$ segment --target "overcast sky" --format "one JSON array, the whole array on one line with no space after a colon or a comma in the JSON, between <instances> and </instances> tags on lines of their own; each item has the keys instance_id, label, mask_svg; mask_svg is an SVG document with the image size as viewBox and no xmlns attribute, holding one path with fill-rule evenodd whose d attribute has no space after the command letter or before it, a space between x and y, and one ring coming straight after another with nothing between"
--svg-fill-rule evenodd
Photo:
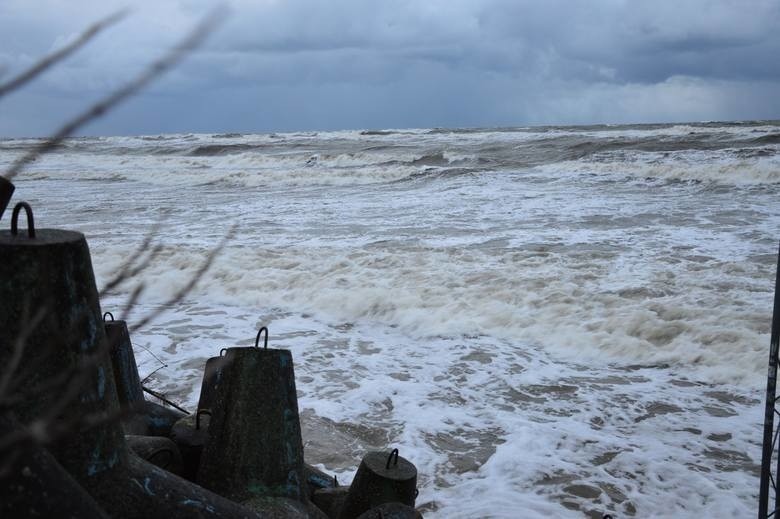
<instances>
[{"instance_id":1,"label":"overcast sky","mask_svg":"<svg viewBox=\"0 0 780 519\"><path fill-rule=\"evenodd\" d=\"M113 135L176 132L251 132L373 128L522 126L527 125L763 119L780 119L780 0L236 0L229 3L229 15L209 39L178 68L81 133ZM131 15L99 36L93 43L25 88L0 100L0 136L43 135L129 79L188 32L215 2L208 0L0 0L0 82L8 79L45 54L72 40L89 24L131 3Z\"/></svg>"}]
</instances>

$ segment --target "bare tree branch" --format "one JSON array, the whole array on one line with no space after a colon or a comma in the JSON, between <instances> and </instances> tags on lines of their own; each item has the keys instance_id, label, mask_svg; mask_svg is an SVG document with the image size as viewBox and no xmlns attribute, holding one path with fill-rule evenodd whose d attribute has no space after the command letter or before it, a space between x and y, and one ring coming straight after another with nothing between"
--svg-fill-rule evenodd
<instances>
[{"instance_id":1,"label":"bare tree branch","mask_svg":"<svg viewBox=\"0 0 780 519\"><path fill-rule=\"evenodd\" d=\"M119 273L100 290L98 295L100 299L108 292L128 279L136 275L145 269L148 265L162 250L162 246L158 244L154 248L144 261L137 265L136 264L139 256L143 254L149 247L156 236L161 222L157 222L145 237L143 241L122 265L119 269Z\"/></svg>"},{"instance_id":2,"label":"bare tree branch","mask_svg":"<svg viewBox=\"0 0 780 519\"><path fill-rule=\"evenodd\" d=\"M197 283L209 269L213 262L229 240L234 236L238 226L236 222L221 240L217 246L212 250L204 263L196 273L192 277L187 284L178 291L173 297L163 304L161 308L156 311L151 312L142 318L129 330L131 333L143 327L163 313L167 308L180 302L194 288Z\"/></svg>"},{"instance_id":3,"label":"bare tree branch","mask_svg":"<svg viewBox=\"0 0 780 519\"><path fill-rule=\"evenodd\" d=\"M36 62L33 66L0 86L0 98L32 80L53 65L58 63L83 46L93 38L101 31L107 27L117 22L126 16L127 10L122 10L103 19L89 27L75 40L61 49L52 53Z\"/></svg>"},{"instance_id":4,"label":"bare tree branch","mask_svg":"<svg viewBox=\"0 0 780 519\"><path fill-rule=\"evenodd\" d=\"M101 116L129 97L133 95L152 81L180 62L190 52L202 43L224 16L224 9L218 9L199 23L184 39L161 58L154 62L135 78L119 89L110 94L64 125L53 135L32 150L15 161L5 175L6 179L11 180L28 164L40 156L58 147L63 140L88 123Z\"/></svg>"},{"instance_id":5,"label":"bare tree branch","mask_svg":"<svg viewBox=\"0 0 780 519\"><path fill-rule=\"evenodd\" d=\"M101 297L117 286L125 281L134 277L144 271L159 254L163 248L162 244L157 244L144 260L144 261L134 266L132 264L122 267L119 274L108 283L106 285L99 293L99 297Z\"/></svg>"},{"instance_id":6,"label":"bare tree branch","mask_svg":"<svg viewBox=\"0 0 780 519\"><path fill-rule=\"evenodd\" d=\"M133 291L125 304L121 315L120 320L125 320L130 311L134 308L141 294L145 288L145 283L139 283Z\"/></svg>"}]
</instances>

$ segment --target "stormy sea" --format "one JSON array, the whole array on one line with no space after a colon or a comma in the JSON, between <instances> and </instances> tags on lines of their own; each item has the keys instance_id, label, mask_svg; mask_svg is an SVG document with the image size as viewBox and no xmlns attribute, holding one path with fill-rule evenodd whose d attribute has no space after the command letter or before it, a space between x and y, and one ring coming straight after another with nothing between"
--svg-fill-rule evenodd
<instances>
[{"instance_id":1,"label":"stormy sea","mask_svg":"<svg viewBox=\"0 0 780 519\"><path fill-rule=\"evenodd\" d=\"M16 180L16 199L30 202L39 228L68 228L87 234L99 288L105 285L151 234L162 249L135 279L110 291L100 304L119 318L139 282L143 287L127 318L129 324L150 312L165 311L132 337L144 384L190 409L196 406L204 363L223 347L253 344L259 326L270 328L269 346L293 351L306 459L348 483L366 451L395 448L418 467L419 506L427 518L594 517L750 517L756 512L773 289L780 231L780 122L762 122L484 129L434 129L257 134L189 134L75 138L30 165ZM179 304L168 304L236 223L238 227L194 290ZM41 142L35 139L0 139L0 169Z\"/></svg>"}]
</instances>

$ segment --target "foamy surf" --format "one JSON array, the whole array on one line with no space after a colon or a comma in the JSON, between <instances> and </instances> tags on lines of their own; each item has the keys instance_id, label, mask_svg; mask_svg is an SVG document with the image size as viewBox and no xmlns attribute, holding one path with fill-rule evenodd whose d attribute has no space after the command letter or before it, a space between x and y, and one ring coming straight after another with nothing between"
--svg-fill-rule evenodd
<instances>
[{"instance_id":1,"label":"foamy surf","mask_svg":"<svg viewBox=\"0 0 780 519\"><path fill-rule=\"evenodd\" d=\"M421 505L430 517L516 517L519 510L557 518L614 512L619 517L728 515L742 517L755 510L764 377L780 216L777 124L761 123L457 130L405 130L257 135L170 135L76 139L30 167L17 181L17 195L32 204L39 227L68 227L87 233L99 284L106 283L156 223L163 249L139 280L145 287L130 320L159 308L183 285L234 222L240 229L187 300L134 336L143 374L155 388L191 406L196 400L204 361L225 346L251 344L258 326L269 325L273 344L294 351L308 459L349 480L365 450L397 446L420 467ZM5 165L38 142L32 140L0 140L0 165ZM120 311L133 286L113 292L103 303L104 310Z\"/></svg>"}]
</instances>

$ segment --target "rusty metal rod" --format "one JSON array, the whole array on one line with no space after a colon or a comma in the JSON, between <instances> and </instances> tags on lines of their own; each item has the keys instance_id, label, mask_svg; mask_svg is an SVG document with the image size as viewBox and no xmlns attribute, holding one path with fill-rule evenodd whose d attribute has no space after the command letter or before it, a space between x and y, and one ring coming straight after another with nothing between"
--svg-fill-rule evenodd
<instances>
[{"instance_id":1,"label":"rusty metal rod","mask_svg":"<svg viewBox=\"0 0 780 519\"><path fill-rule=\"evenodd\" d=\"M778 508L776 483L772 485L775 491L775 505L771 515L768 510L770 498L769 491L772 467L772 457L775 446L773 430L774 422L774 414L776 410L776 391L778 360L778 353L780 344L780 248L779 250L776 276L770 344L770 350L767 383L763 446L759 501L759 519L764 519L776 513ZM779 458L777 470L775 474L780 474L780 460Z\"/></svg>"},{"instance_id":2,"label":"rusty metal rod","mask_svg":"<svg viewBox=\"0 0 780 519\"><path fill-rule=\"evenodd\" d=\"M144 386L142 386L143 391L159 399L165 403L184 413L188 415L191 414L190 412L177 405L166 398L161 394L154 391Z\"/></svg>"}]
</instances>

